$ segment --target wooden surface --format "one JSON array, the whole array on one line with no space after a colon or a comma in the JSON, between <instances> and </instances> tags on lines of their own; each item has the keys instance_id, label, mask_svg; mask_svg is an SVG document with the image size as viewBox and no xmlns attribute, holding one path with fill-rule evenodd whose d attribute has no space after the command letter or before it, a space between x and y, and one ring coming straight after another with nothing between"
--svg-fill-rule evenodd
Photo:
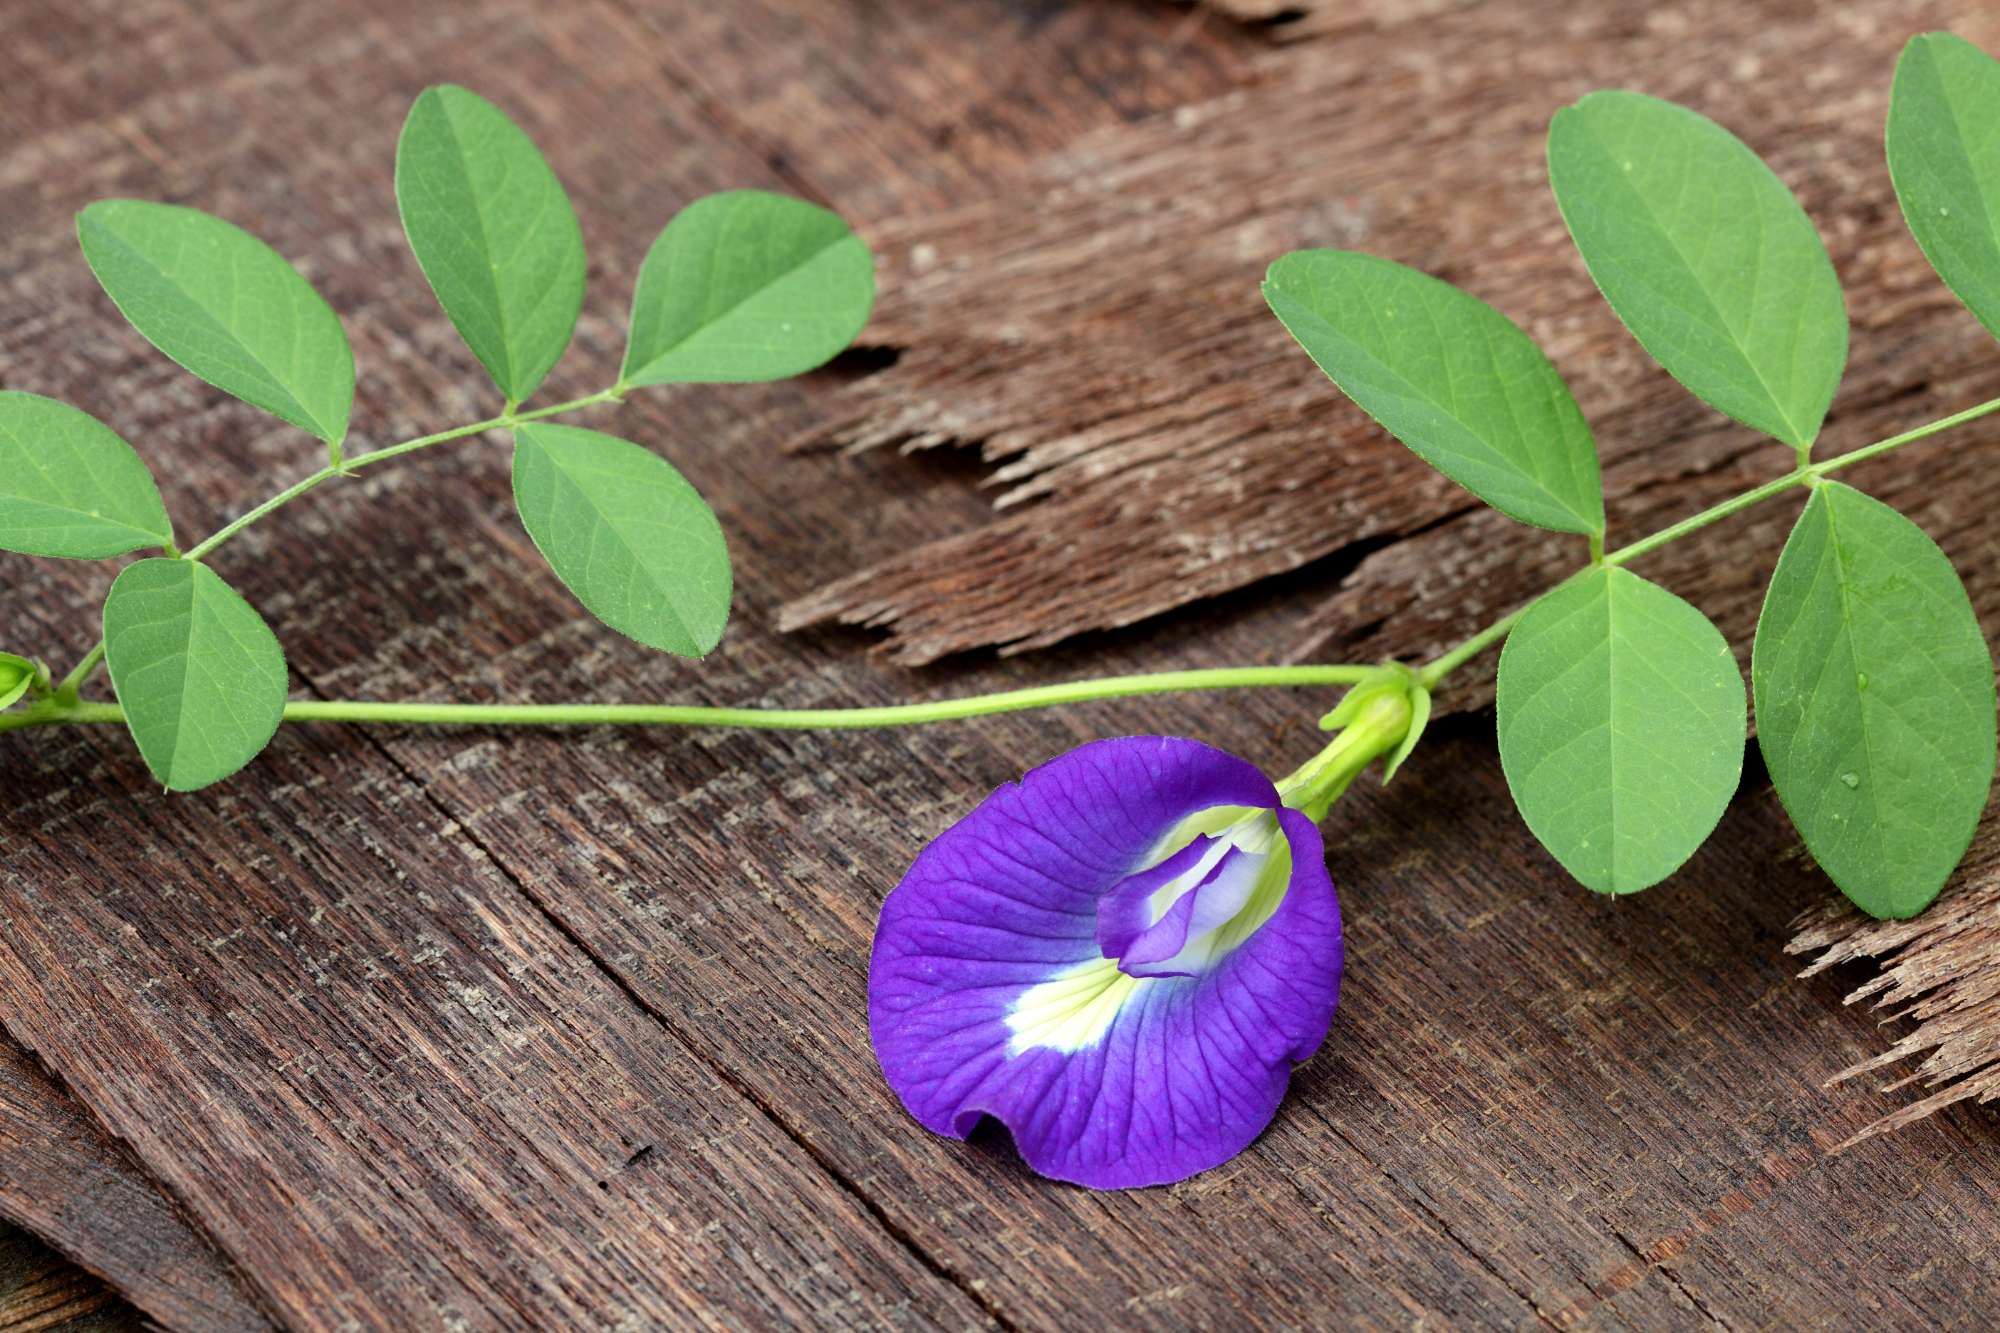
<instances>
[{"instance_id":1,"label":"wooden surface","mask_svg":"<svg viewBox=\"0 0 2000 1333\"><path fill-rule=\"evenodd\" d=\"M145 1327L138 1313L108 1288L67 1261L31 1235L0 1222L0 1331L7 1333L124 1333Z\"/></svg>"},{"instance_id":2,"label":"wooden surface","mask_svg":"<svg viewBox=\"0 0 2000 1333\"><path fill-rule=\"evenodd\" d=\"M244 1290L233 1269L94 1116L21 1049L0 1038L0 1228L11 1222L69 1253L169 1325L227 1333L267 1328L268 1323ZM30 1264L24 1271L42 1272L44 1267Z\"/></svg>"},{"instance_id":3,"label":"wooden surface","mask_svg":"<svg viewBox=\"0 0 2000 1333\"><path fill-rule=\"evenodd\" d=\"M1274 771L1315 746L1316 695L1138 701L877 736L590 732L559 736L289 728L252 771L197 797L164 798L111 730L3 739L0 771L0 1138L74 1167L8 1177L0 1210L104 1277L167 1327L1986 1326L2000 1318L2000 1164L1992 1115L1964 1105L1840 1153L1832 1150L1897 1105L1867 1080L1825 1085L1887 1044L1874 1016L1842 993L1867 974L1802 980L1787 923L1825 900L1754 764L1716 840L1675 880L1634 900L1605 901L1570 886L1509 812L1475 676L1401 778L1345 799L1328 827L1349 926L1349 976L1328 1045L1301 1070L1276 1125L1232 1164L1178 1187L1113 1197L1051 1185L1025 1173L1002 1142L928 1137L900 1111L872 1064L862 1019L867 942L881 897L917 848L979 794L1066 746L1100 734L1180 732L1225 745ZM642 396L603 423L670 456L717 506L738 562L736 618L723 649L701 664L647 654L593 624L542 570L513 518L498 442L470 443L308 498L218 557L287 644L297 696L871 703L1112 670L1423 652L1487 619L1575 557L1558 542L1468 512L1291 353L1255 295L1275 253L1301 243L1360 245L1467 282L1550 345L1599 428L1614 524L1634 534L1776 467L1770 452L1679 394L1594 300L1543 188L1540 128L1559 102L1603 82L1678 96L1729 120L1808 201L1851 290L1854 366L1828 428L1840 448L2000 392L2000 361L1900 233L1876 148L1894 50L1911 30L1948 24L2000 48L2000 17L1975 0L1307 5L1298 22L1241 21L1146 0L745 0L743 4L256 1L33 6L0 49L0 377L112 421L163 473L184 532L214 526L314 462L297 434L184 377L121 325L75 253L68 218L112 193L196 203L254 228L295 259L341 310L362 367L355 449L471 418L494 404L403 248L388 184L395 129L413 93L429 82L465 82L502 101L543 146L569 187L593 257L586 313L551 397L598 388L616 371L620 313L654 231L698 192L747 183L802 192L840 207L879 248L882 316L872 354L801 383ZM1907 506L1969 575L1990 633L2000 632L1999 429L1857 479ZM0 647L67 658L90 640L107 568L0 558ZM1739 641L1788 516L1782 504L1648 564ZM788 441L972 443L1034 493L999 517L987 468L964 453L803 450ZM900 657L1048 640L1057 646L1001 661L981 650L915 671L819 621L892 621Z\"/></svg>"}]
</instances>

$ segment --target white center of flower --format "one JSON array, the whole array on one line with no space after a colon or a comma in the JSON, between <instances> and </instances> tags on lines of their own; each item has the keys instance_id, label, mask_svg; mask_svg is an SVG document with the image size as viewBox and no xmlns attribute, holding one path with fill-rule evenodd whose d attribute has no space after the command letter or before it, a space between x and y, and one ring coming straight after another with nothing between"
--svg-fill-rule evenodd
<instances>
[{"instance_id":1,"label":"white center of flower","mask_svg":"<svg viewBox=\"0 0 2000 1333\"><path fill-rule=\"evenodd\" d=\"M1141 983L1141 979L1123 974L1114 960L1099 958L1082 962L1023 992L1006 1017L1011 1033L1008 1048L1010 1056L1041 1046L1069 1053L1096 1045L1109 1029L1116 1016Z\"/></svg>"}]
</instances>

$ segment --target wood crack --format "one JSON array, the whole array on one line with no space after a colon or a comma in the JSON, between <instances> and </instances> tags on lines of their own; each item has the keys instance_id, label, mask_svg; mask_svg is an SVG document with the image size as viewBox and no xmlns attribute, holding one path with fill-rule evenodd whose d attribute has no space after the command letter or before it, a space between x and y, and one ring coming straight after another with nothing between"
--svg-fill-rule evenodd
<instances>
[{"instance_id":1,"label":"wood crack","mask_svg":"<svg viewBox=\"0 0 2000 1333\"><path fill-rule=\"evenodd\" d=\"M1675 1270L1647 1256L1622 1230L1610 1225L1607 1218L1606 1224L1610 1232L1640 1264L1650 1271L1658 1271L1670 1283L1711 1326L1728 1330L1731 1326L1713 1313L1702 1299L1686 1285Z\"/></svg>"}]
</instances>

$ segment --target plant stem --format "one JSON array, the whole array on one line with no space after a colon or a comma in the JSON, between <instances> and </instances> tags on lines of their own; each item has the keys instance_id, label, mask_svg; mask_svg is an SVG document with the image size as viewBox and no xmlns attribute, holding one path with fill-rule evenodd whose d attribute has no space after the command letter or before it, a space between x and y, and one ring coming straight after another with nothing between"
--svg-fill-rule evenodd
<instances>
[{"instance_id":1,"label":"plant stem","mask_svg":"<svg viewBox=\"0 0 2000 1333\"><path fill-rule=\"evenodd\" d=\"M511 413L394 444L350 460L338 467L330 466L303 479L260 504L185 552L183 559L201 559L261 519L324 482L338 476L351 475L361 469L438 444L498 429L511 428L515 425L614 400L614 390L605 391L525 413Z\"/></svg>"},{"instance_id":2,"label":"plant stem","mask_svg":"<svg viewBox=\"0 0 2000 1333\"><path fill-rule=\"evenodd\" d=\"M1433 690L1451 672L1476 657L1488 647L1504 638L1529 607L1525 605L1514 610L1417 670L1418 683L1427 690Z\"/></svg>"},{"instance_id":3,"label":"plant stem","mask_svg":"<svg viewBox=\"0 0 2000 1333\"><path fill-rule=\"evenodd\" d=\"M335 477L351 475L363 468L438 444L497 429L501 429L606 402L619 401L623 391L616 387L525 413L510 410L496 417L407 440L343 462L336 457L329 465L280 491L178 556L183 559L200 560L271 513ZM102 638L58 687L58 696L71 701L105 655L105 644Z\"/></svg>"},{"instance_id":4,"label":"plant stem","mask_svg":"<svg viewBox=\"0 0 2000 1333\"><path fill-rule=\"evenodd\" d=\"M1619 567L1693 532L1798 486L1810 486L1826 475L2000 410L1999 397L1927 424L1818 463L1806 463L1803 451L1800 468L1750 489L1601 557L1602 565ZM1518 607L1418 670L1418 681L1427 689L1434 689L1444 677L1505 637L1529 607Z\"/></svg>"},{"instance_id":5,"label":"plant stem","mask_svg":"<svg viewBox=\"0 0 2000 1333\"><path fill-rule=\"evenodd\" d=\"M1357 684L1381 668L1338 665L1201 669L1109 677L924 703L858 708L788 709L626 704L481 705L302 700L285 705L283 720L416 725L659 725L777 729L846 729L908 726L1088 701L1163 693L1245 688ZM1828 474L2000 410L1999 398L1822 462L1807 464L1606 554L1600 537L1592 539L1592 567L1623 565L1680 538L1798 486L1812 485ZM622 398L623 384L591 395L525 413L515 412L389 446L302 479L187 551L183 558L202 558L265 516L332 477L440 443ZM22 710L0 714L0 731L43 725L122 722L119 704L79 701L77 691L105 655L101 640L58 686L53 696ZM1419 668L1416 682L1427 690L1507 636L1529 607L1522 605Z\"/></svg>"},{"instance_id":6,"label":"plant stem","mask_svg":"<svg viewBox=\"0 0 2000 1333\"><path fill-rule=\"evenodd\" d=\"M614 704L484 705L339 701L296 701L284 706L284 721L489 726L659 725L799 730L884 728L954 720L1082 702L1176 692L1353 684L1378 674L1380 668L1368 666L1306 665L1201 669L1116 676L937 701L877 707L798 709ZM40 725L120 722L124 712L116 703L48 701L18 712L0 714L0 731Z\"/></svg>"},{"instance_id":7,"label":"plant stem","mask_svg":"<svg viewBox=\"0 0 2000 1333\"><path fill-rule=\"evenodd\" d=\"M56 699L61 702L74 702L81 686L104 657L106 649L105 641L100 639L96 645L58 685L54 693Z\"/></svg>"}]
</instances>

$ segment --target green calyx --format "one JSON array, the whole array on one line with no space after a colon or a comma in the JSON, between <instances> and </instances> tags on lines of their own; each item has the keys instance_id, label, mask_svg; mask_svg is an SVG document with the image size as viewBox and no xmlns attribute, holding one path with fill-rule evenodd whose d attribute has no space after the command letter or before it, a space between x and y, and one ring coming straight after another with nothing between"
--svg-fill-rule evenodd
<instances>
[{"instance_id":1,"label":"green calyx","mask_svg":"<svg viewBox=\"0 0 2000 1333\"><path fill-rule=\"evenodd\" d=\"M47 694L49 688L45 669L37 662L11 653L0 653L0 710L7 709L31 693L39 698Z\"/></svg>"},{"instance_id":2,"label":"green calyx","mask_svg":"<svg viewBox=\"0 0 2000 1333\"><path fill-rule=\"evenodd\" d=\"M1387 664L1350 689L1335 708L1321 719L1321 728L1339 733L1323 751L1278 784L1283 802L1319 822L1360 773L1377 758L1384 759L1384 783L1390 779L1418 742L1431 713L1431 695L1416 673L1398 664Z\"/></svg>"}]
</instances>

